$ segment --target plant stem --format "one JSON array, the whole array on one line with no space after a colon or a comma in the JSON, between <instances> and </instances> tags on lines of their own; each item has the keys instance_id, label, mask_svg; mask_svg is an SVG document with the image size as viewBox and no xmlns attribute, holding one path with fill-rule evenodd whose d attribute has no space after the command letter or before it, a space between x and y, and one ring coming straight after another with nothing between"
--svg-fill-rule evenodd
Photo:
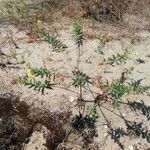
<instances>
[{"instance_id":1,"label":"plant stem","mask_svg":"<svg viewBox=\"0 0 150 150\"><path fill-rule=\"evenodd\" d=\"M74 91L69 89L62 86L53 85L55 86L52 87L59 88L60 88L71 92L77 95L80 95L78 93Z\"/></svg>"},{"instance_id":2,"label":"plant stem","mask_svg":"<svg viewBox=\"0 0 150 150\"><path fill-rule=\"evenodd\" d=\"M84 108L83 111L82 111L82 102L83 102L83 99L82 99L82 85L79 86L79 97L78 100L79 100L79 115L83 116L83 113L84 113ZM81 111L82 111L82 112Z\"/></svg>"},{"instance_id":3,"label":"plant stem","mask_svg":"<svg viewBox=\"0 0 150 150\"><path fill-rule=\"evenodd\" d=\"M81 46L78 46L78 52L77 56L78 54L77 58L78 56L77 61L77 70L81 70L79 68L80 59L81 51Z\"/></svg>"}]
</instances>

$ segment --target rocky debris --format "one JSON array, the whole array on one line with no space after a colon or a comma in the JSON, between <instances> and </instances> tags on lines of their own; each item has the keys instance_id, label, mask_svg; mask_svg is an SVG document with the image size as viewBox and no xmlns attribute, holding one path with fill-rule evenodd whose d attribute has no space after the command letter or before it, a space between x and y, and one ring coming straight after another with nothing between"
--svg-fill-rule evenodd
<instances>
[{"instance_id":1,"label":"rocky debris","mask_svg":"<svg viewBox=\"0 0 150 150\"><path fill-rule=\"evenodd\" d=\"M66 135L67 125L68 120L71 113L69 112L60 113L58 112L51 112L50 110L46 110L35 108L30 107L24 102L19 100L19 97L13 95L8 93L3 93L5 94L0 94L0 145L0 149L3 150L23 150L21 149L30 150L49 150L54 149L62 142Z\"/></svg>"},{"instance_id":2,"label":"rocky debris","mask_svg":"<svg viewBox=\"0 0 150 150\"><path fill-rule=\"evenodd\" d=\"M47 150L49 149L45 146L47 137L51 135L49 130L44 126L40 124L38 124L34 127L32 135L30 136L29 141L24 147L24 150Z\"/></svg>"}]
</instances>

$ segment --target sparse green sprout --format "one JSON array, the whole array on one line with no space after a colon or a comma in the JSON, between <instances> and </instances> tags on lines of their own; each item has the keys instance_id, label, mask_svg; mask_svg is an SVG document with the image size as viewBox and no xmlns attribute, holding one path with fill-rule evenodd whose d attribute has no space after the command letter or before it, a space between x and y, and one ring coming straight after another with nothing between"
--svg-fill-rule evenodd
<instances>
[{"instance_id":1,"label":"sparse green sprout","mask_svg":"<svg viewBox=\"0 0 150 150\"><path fill-rule=\"evenodd\" d=\"M88 106L86 110L86 117L90 119L95 120L96 116L97 111L96 113L96 107L94 106Z\"/></svg>"},{"instance_id":2,"label":"sparse green sprout","mask_svg":"<svg viewBox=\"0 0 150 150\"><path fill-rule=\"evenodd\" d=\"M72 82L73 86L78 87L83 86L87 83L89 82L90 77L83 73L79 71L74 71L73 74L74 76L72 80L73 80L73 84Z\"/></svg>"},{"instance_id":3,"label":"sparse green sprout","mask_svg":"<svg viewBox=\"0 0 150 150\"><path fill-rule=\"evenodd\" d=\"M126 63L127 59L129 59L129 56L130 52L126 50L121 54L119 53L115 54L117 55L112 55L112 57L109 57L107 61L107 64L110 64L111 66L120 65L124 63Z\"/></svg>"},{"instance_id":4,"label":"sparse green sprout","mask_svg":"<svg viewBox=\"0 0 150 150\"><path fill-rule=\"evenodd\" d=\"M19 83L25 86L29 86L29 88L33 88L35 90L43 92L41 93L44 94L44 90L47 89L54 89L51 87L55 84L51 84L50 81L46 80L44 82L35 80L36 79L31 79L26 76L24 76L24 77L19 79Z\"/></svg>"},{"instance_id":5,"label":"sparse green sprout","mask_svg":"<svg viewBox=\"0 0 150 150\"><path fill-rule=\"evenodd\" d=\"M79 23L75 23L73 29L73 31L75 38L76 43L78 46L79 47L83 45L84 35L84 33L82 28L80 24Z\"/></svg>"},{"instance_id":6,"label":"sparse green sprout","mask_svg":"<svg viewBox=\"0 0 150 150\"><path fill-rule=\"evenodd\" d=\"M45 39L50 45L51 43L51 45L53 49L53 51L57 52L57 53L65 51L65 48L66 50L67 46L61 42L57 36L58 35L53 34L43 31L41 31L41 32Z\"/></svg>"}]
</instances>

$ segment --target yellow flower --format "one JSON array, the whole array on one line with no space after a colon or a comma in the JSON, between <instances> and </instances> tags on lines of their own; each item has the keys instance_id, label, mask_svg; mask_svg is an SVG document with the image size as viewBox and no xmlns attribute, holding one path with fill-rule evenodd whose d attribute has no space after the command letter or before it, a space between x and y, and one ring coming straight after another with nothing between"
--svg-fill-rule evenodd
<instances>
[{"instance_id":1,"label":"yellow flower","mask_svg":"<svg viewBox=\"0 0 150 150\"><path fill-rule=\"evenodd\" d=\"M30 67L28 70L27 68L27 73L26 73L29 78L32 78L34 74L33 75L33 71Z\"/></svg>"},{"instance_id":2,"label":"yellow flower","mask_svg":"<svg viewBox=\"0 0 150 150\"><path fill-rule=\"evenodd\" d=\"M23 66L26 70L26 73L27 77L32 78L33 78L34 74L33 70L30 65L30 63L26 62L23 64Z\"/></svg>"}]
</instances>

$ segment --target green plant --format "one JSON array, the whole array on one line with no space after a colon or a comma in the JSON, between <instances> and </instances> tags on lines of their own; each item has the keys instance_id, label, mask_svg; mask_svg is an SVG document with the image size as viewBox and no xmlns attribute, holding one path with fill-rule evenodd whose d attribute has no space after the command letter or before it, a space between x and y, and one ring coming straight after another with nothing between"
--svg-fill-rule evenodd
<instances>
[{"instance_id":1,"label":"green plant","mask_svg":"<svg viewBox=\"0 0 150 150\"><path fill-rule=\"evenodd\" d=\"M44 94L45 89L53 89L54 83L51 83L51 78L53 74L54 76L55 71L54 73L54 69L49 70L45 68L33 68L29 65L31 64L27 64L27 68L26 75L22 77L20 77L19 82L19 83L25 86L29 86L27 87L32 88L35 90L43 92L41 93ZM37 78L35 78L39 76L39 77L43 79L41 80L40 80ZM45 75L45 80L44 78Z\"/></svg>"},{"instance_id":2,"label":"green plant","mask_svg":"<svg viewBox=\"0 0 150 150\"><path fill-rule=\"evenodd\" d=\"M112 96L116 98L120 98L121 97L127 93L129 92L129 90L128 86L123 83L121 83L121 82L117 80L118 81L114 81L110 84L107 82L106 86L104 87L106 87L108 91L111 95Z\"/></svg>"},{"instance_id":3,"label":"green plant","mask_svg":"<svg viewBox=\"0 0 150 150\"><path fill-rule=\"evenodd\" d=\"M35 67L37 68L31 68L32 71L35 76L40 76L42 79L44 76L48 77L52 76L55 72L55 70L53 69L49 70L46 68L41 67L39 68Z\"/></svg>"},{"instance_id":4,"label":"green plant","mask_svg":"<svg viewBox=\"0 0 150 150\"><path fill-rule=\"evenodd\" d=\"M150 90L150 86L144 86L139 84L133 83L126 83L128 84L120 82L120 80L115 80L117 81L114 81L110 84L107 82L105 85L106 88L112 97L119 98L123 96L123 95L130 94L142 94L148 92Z\"/></svg>"},{"instance_id":5,"label":"green plant","mask_svg":"<svg viewBox=\"0 0 150 150\"><path fill-rule=\"evenodd\" d=\"M64 51L66 51L64 50L68 47L66 45L61 42L58 38L59 37L54 34L49 33L45 31L41 31L41 33L45 39L50 45L51 43L51 45L53 49L53 51L54 51L58 53Z\"/></svg>"},{"instance_id":6,"label":"green plant","mask_svg":"<svg viewBox=\"0 0 150 150\"><path fill-rule=\"evenodd\" d=\"M24 77L19 79L19 83L25 86L29 86L29 88L34 88L32 89L37 90L42 92L42 94L44 94L44 90L47 89L53 89L53 85L55 84L51 84L50 81L46 80L43 81L45 82L34 80L36 79L30 79L26 76Z\"/></svg>"},{"instance_id":7,"label":"green plant","mask_svg":"<svg viewBox=\"0 0 150 150\"><path fill-rule=\"evenodd\" d=\"M79 110L79 114L82 116L84 112L84 107L86 106L82 106L83 98L83 88L86 83L90 83L89 79L91 78L87 75L83 73L78 70L74 70L76 71L73 71L73 75L72 80L73 81L72 84L76 89L77 87L79 91L79 95L77 99L78 101ZM83 112L81 112L81 111L83 107Z\"/></svg>"},{"instance_id":8,"label":"green plant","mask_svg":"<svg viewBox=\"0 0 150 150\"><path fill-rule=\"evenodd\" d=\"M84 33L82 28L80 24L79 23L75 23L73 29L74 36L76 43L78 46L79 47L81 47L83 44L84 37Z\"/></svg>"},{"instance_id":9,"label":"green plant","mask_svg":"<svg viewBox=\"0 0 150 150\"><path fill-rule=\"evenodd\" d=\"M88 106L86 110L86 117L92 120L95 120L96 116L97 111L96 113L96 107L94 106Z\"/></svg>"},{"instance_id":10,"label":"green plant","mask_svg":"<svg viewBox=\"0 0 150 150\"><path fill-rule=\"evenodd\" d=\"M77 53L78 56L77 61L77 65L76 67L79 71L79 67L81 52L81 48L83 44L84 37L84 33L82 28L80 24L79 23L75 23L73 27L73 32L75 41L78 47L78 53L77 51L78 55Z\"/></svg>"},{"instance_id":11,"label":"green plant","mask_svg":"<svg viewBox=\"0 0 150 150\"><path fill-rule=\"evenodd\" d=\"M83 73L79 71L74 71L73 74L73 79L72 77L73 82L72 85L76 87L84 86L86 83L90 83L89 82L90 77Z\"/></svg>"},{"instance_id":12,"label":"green plant","mask_svg":"<svg viewBox=\"0 0 150 150\"><path fill-rule=\"evenodd\" d=\"M129 56L130 52L126 50L125 52L124 50L124 52L120 54L120 53L115 54L117 55L112 55L112 56L108 58L107 63L108 64L112 65L110 66L120 65L124 63L126 63L127 59L129 59Z\"/></svg>"},{"instance_id":13,"label":"green plant","mask_svg":"<svg viewBox=\"0 0 150 150\"><path fill-rule=\"evenodd\" d=\"M97 115L96 107L94 106L87 106L85 113L85 115L76 115L71 122L74 127L78 129L83 128L94 128Z\"/></svg>"}]
</instances>

